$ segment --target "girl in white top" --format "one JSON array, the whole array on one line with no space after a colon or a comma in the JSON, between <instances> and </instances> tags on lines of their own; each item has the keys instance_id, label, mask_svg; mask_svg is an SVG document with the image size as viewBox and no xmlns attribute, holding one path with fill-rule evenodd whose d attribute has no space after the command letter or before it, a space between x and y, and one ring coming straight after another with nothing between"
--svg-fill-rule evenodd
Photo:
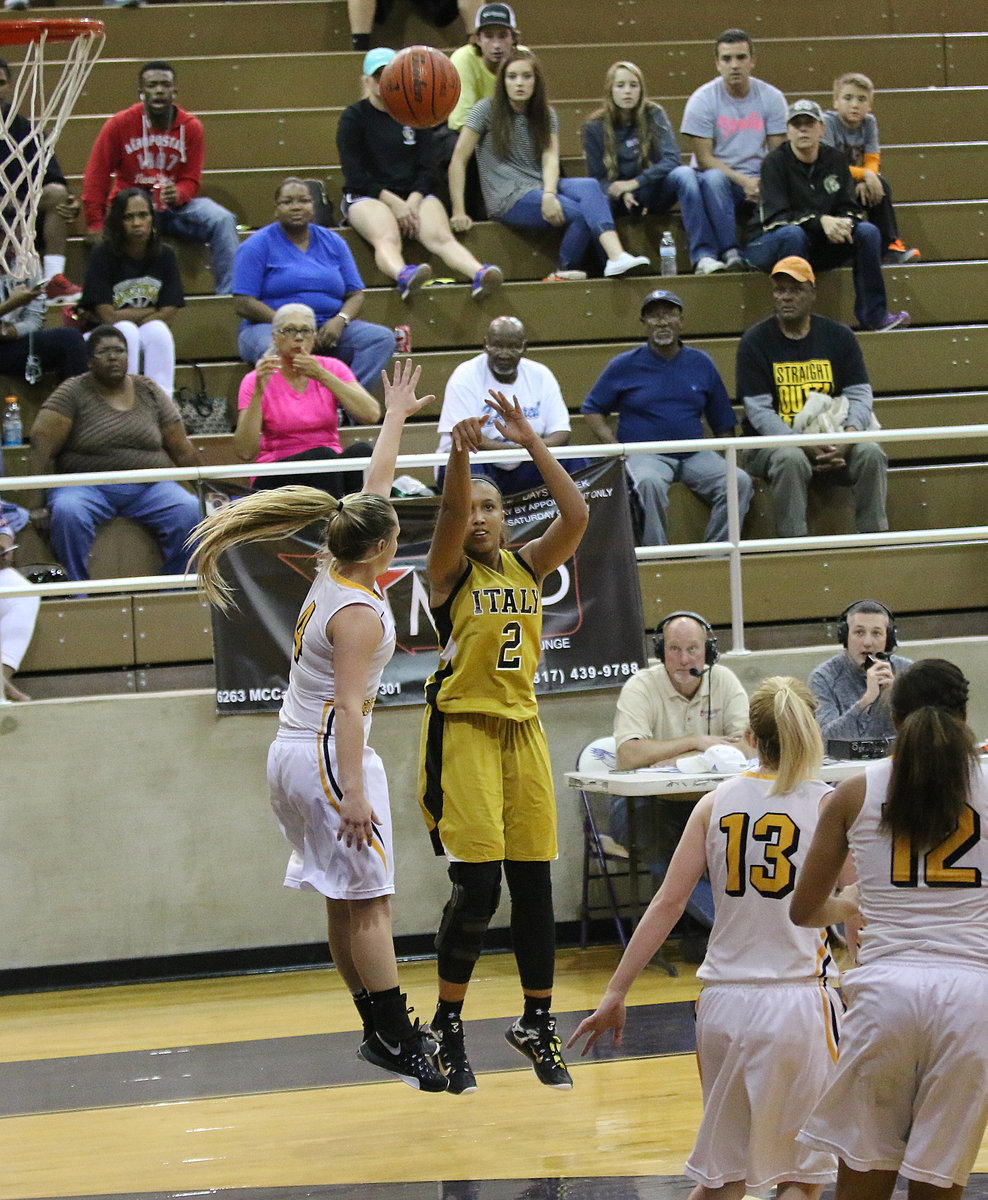
<instances>
[{"instance_id":1,"label":"girl in white top","mask_svg":"<svg viewBox=\"0 0 988 1200\"><path fill-rule=\"evenodd\" d=\"M295 627L288 689L267 764L272 806L293 849L285 885L319 892L326 897L330 948L333 960L350 989L365 1028L359 1055L425 1091L444 1091L447 1083L434 1062L435 1043L410 1021L399 986L392 939L389 896L394 892L390 816L387 783L380 757L367 745L373 704L382 673L395 648L394 622L375 580L392 562L397 547L398 519L389 500L403 421L435 398L414 396L421 368L396 364L393 382L384 373L385 418L373 452L363 491L338 499L320 490L296 485L257 493L210 514L198 527L197 567L203 592L221 609L229 603L230 589L220 573L219 560L225 549L246 542L276 538L322 518L326 523L323 557Z\"/></svg>"},{"instance_id":2,"label":"girl in white top","mask_svg":"<svg viewBox=\"0 0 988 1200\"><path fill-rule=\"evenodd\" d=\"M849 1007L837 1076L804 1127L799 1140L838 1153L837 1200L889 1200L899 1173L907 1179L910 1200L958 1200L977 1156L988 1120L988 784L966 718L968 683L959 669L943 659L920 660L896 676L890 704L897 735L893 758L869 765L864 773L841 783L825 805L791 908L792 919L808 925L831 919L833 882L850 852L857 873L863 928L858 965L844 980Z\"/></svg>"},{"instance_id":3,"label":"girl in white top","mask_svg":"<svg viewBox=\"0 0 988 1200\"><path fill-rule=\"evenodd\" d=\"M836 1174L833 1156L804 1148L794 1140L801 1123L826 1085L835 1064L840 1006L826 984L829 961L823 927L790 935L789 902L827 785L813 778L824 754L810 692L800 680L775 676L763 682L751 699L748 738L758 746L760 768L723 782L696 805L662 883L631 940L597 1010L580 1024L569 1044L589 1033L585 1054L605 1031L611 1030L618 1046L626 1017L625 997L632 983L669 935L704 869L709 870L715 901L715 919L704 961L696 974L705 982L697 1007L697 1046L704 1101L704 1119L684 1173L697 1182L689 1200L740 1200L745 1193L764 1196L773 1189L788 1200L815 1200Z\"/></svg>"}]
</instances>

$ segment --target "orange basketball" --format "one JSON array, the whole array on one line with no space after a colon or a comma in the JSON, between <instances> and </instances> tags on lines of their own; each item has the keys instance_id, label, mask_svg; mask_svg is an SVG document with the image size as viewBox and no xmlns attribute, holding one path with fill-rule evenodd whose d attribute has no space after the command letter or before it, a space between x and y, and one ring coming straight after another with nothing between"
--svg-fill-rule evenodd
<instances>
[{"instance_id":1,"label":"orange basketball","mask_svg":"<svg viewBox=\"0 0 988 1200\"><path fill-rule=\"evenodd\" d=\"M445 54L433 48L419 45L402 49L385 67L380 78L380 93L382 102L390 115L402 124L421 129L433 127L446 119L455 106L460 94L460 79L455 67Z\"/></svg>"}]
</instances>

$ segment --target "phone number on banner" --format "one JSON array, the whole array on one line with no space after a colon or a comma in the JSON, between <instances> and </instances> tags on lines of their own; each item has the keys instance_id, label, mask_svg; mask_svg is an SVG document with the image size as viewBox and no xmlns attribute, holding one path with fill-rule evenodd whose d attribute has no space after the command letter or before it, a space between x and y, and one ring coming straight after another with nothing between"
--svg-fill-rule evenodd
<instances>
[{"instance_id":1,"label":"phone number on banner","mask_svg":"<svg viewBox=\"0 0 988 1200\"><path fill-rule=\"evenodd\" d=\"M568 681L586 681L604 679L616 680L625 679L638 672L639 664L635 662L614 662L595 665L577 665L566 668L547 668L536 671L534 684L564 683Z\"/></svg>"}]
</instances>

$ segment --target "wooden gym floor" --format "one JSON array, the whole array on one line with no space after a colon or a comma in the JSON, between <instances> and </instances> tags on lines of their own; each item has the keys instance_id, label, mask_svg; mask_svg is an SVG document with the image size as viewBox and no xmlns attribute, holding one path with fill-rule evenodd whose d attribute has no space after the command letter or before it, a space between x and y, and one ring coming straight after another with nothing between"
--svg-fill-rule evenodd
<instances>
[{"instance_id":1,"label":"wooden gym floor","mask_svg":"<svg viewBox=\"0 0 988 1200\"><path fill-rule=\"evenodd\" d=\"M502 1032L519 1011L518 987L511 956L494 954L481 959L467 1003L467 1038L480 1087L472 1096L422 1095L356 1059L356 1013L333 970L314 970L0 997L0 1200L84 1197L149 1200L219 1195L228 1200L432 1200L681 1200L690 1189L680 1172L700 1118L700 1093L693 1052L693 1006L698 986L688 966L673 980L652 967L635 986L625 1047L618 1053L606 1048L591 1060L568 1055L575 1089L560 1094L538 1084L526 1062L505 1044ZM559 954L554 1005L564 1041L583 1014L593 1008L618 958L616 947ZM401 964L401 982L421 1018L432 1016L434 962ZM988 1200L988 1147L985 1143L967 1192L975 1200Z\"/></svg>"}]
</instances>

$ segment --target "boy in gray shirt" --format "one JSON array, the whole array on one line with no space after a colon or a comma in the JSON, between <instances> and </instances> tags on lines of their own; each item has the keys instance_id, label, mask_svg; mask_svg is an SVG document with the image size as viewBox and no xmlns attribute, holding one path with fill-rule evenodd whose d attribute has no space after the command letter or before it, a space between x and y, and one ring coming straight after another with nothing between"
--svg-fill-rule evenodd
<instances>
[{"instance_id":1,"label":"boy in gray shirt","mask_svg":"<svg viewBox=\"0 0 988 1200\"><path fill-rule=\"evenodd\" d=\"M921 256L916 248L907 249L899 236L889 184L879 173L880 151L877 121L872 112L874 89L870 78L858 72L848 72L834 81L834 109L825 112L823 142L841 151L845 156L856 185L858 199L866 210L866 219L876 225L882 237L883 262L900 264L918 260Z\"/></svg>"}]
</instances>

